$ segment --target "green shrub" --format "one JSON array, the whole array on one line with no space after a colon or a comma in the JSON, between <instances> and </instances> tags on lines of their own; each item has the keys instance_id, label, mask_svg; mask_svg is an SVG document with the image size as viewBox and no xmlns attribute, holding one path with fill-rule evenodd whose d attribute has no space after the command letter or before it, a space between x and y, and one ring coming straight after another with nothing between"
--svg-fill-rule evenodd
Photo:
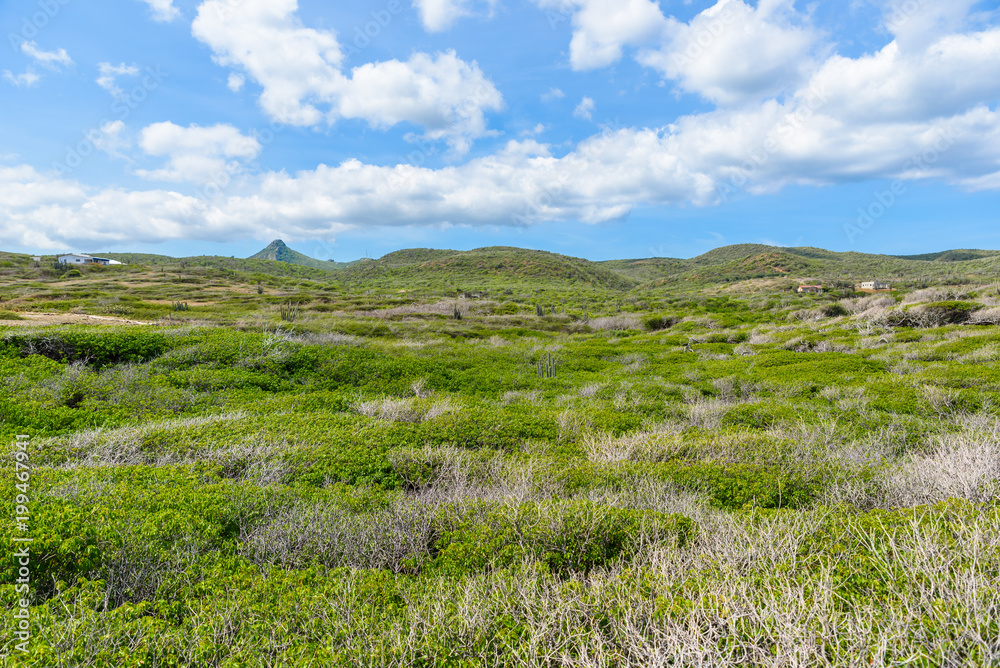
<instances>
[{"instance_id":1,"label":"green shrub","mask_svg":"<svg viewBox=\"0 0 1000 668\"><path fill-rule=\"evenodd\" d=\"M674 316L652 316L644 319L644 325L647 330L652 331L658 331L668 329L679 323L680 319Z\"/></svg>"},{"instance_id":2,"label":"green shrub","mask_svg":"<svg viewBox=\"0 0 1000 668\"><path fill-rule=\"evenodd\" d=\"M928 326L940 326L965 322L969 319L973 311L980 309L981 305L973 302L957 301L943 301L926 304L920 308L921 314L929 320Z\"/></svg>"},{"instance_id":3,"label":"green shrub","mask_svg":"<svg viewBox=\"0 0 1000 668\"><path fill-rule=\"evenodd\" d=\"M783 422L788 422L796 420L798 416L795 410L786 406L777 406L766 403L753 403L751 404L742 404L729 409L722 418L721 422L722 426L743 427L762 430L767 429Z\"/></svg>"},{"instance_id":4,"label":"green shrub","mask_svg":"<svg viewBox=\"0 0 1000 668\"><path fill-rule=\"evenodd\" d=\"M117 364L146 361L163 354L169 347L169 340L161 333L143 328L103 328L99 330L91 329L65 329L50 333L14 333L6 335L5 340L19 348L22 355L37 354L59 361L72 361L81 360L97 368Z\"/></svg>"},{"instance_id":5,"label":"green shrub","mask_svg":"<svg viewBox=\"0 0 1000 668\"><path fill-rule=\"evenodd\" d=\"M526 560L533 560L555 573L587 572L631 557L643 544L669 542L682 548L694 534L696 523L681 515L615 508L586 501L555 501L508 506L479 502L469 505L446 507L435 520L434 556L430 567L432 571L456 575L517 566Z\"/></svg>"},{"instance_id":6,"label":"green shrub","mask_svg":"<svg viewBox=\"0 0 1000 668\"><path fill-rule=\"evenodd\" d=\"M728 509L801 507L807 505L833 476L819 468L805 476L792 471L787 465L771 466L764 464L730 464L711 462L701 462L689 463L674 461L648 465L648 473L657 478L670 481L707 494L713 506Z\"/></svg>"},{"instance_id":7,"label":"green shrub","mask_svg":"<svg viewBox=\"0 0 1000 668\"><path fill-rule=\"evenodd\" d=\"M821 307L821 313L827 317L840 317L849 315L848 310L842 305L838 303L834 303Z\"/></svg>"},{"instance_id":8,"label":"green shrub","mask_svg":"<svg viewBox=\"0 0 1000 668\"><path fill-rule=\"evenodd\" d=\"M14 534L12 522L6 522L1 530L6 544L21 547L9 539L14 535L26 536L32 540L27 546L30 552L29 562L30 586L37 597L43 600L54 592L58 583L74 584L78 578L94 572L102 565L107 555L115 551L114 532L110 530L111 512L105 507L93 505L85 508L59 499L48 499L42 504L33 504L28 515L29 532ZM0 575L5 583L15 583L21 563L15 549L9 548L0 555ZM14 515L14 506L5 504L8 517ZM8 496L12 501L16 499L15 491Z\"/></svg>"}]
</instances>

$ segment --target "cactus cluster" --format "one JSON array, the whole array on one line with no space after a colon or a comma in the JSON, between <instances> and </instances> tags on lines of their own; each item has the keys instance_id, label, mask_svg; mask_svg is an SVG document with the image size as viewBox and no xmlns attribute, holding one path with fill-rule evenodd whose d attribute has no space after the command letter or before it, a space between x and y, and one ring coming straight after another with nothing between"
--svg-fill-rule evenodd
<instances>
[{"instance_id":1,"label":"cactus cluster","mask_svg":"<svg viewBox=\"0 0 1000 668\"><path fill-rule=\"evenodd\" d=\"M542 378L552 378L556 377L557 365L561 363L550 352L545 354L536 364L537 374Z\"/></svg>"}]
</instances>

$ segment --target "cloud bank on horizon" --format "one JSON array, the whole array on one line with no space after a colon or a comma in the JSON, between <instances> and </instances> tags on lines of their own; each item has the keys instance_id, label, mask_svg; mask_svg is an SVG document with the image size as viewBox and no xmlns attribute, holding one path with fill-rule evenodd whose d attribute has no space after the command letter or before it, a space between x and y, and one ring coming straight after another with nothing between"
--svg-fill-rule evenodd
<instances>
[{"instance_id":1,"label":"cloud bank on horizon","mask_svg":"<svg viewBox=\"0 0 1000 668\"><path fill-rule=\"evenodd\" d=\"M18 20L8 38L24 70L4 69L1 84L11 105L51 104L60 77L78 76L59 96L111 94L116 119L97 122L83 101L78 125L91 128L63 149L31 151L0 144L0 227L5 243L41 249L192 239L217 241L235 238L325 239L366 227L535 226L557 221L600 223L622 219L638 207L716 206L735 196L767 196L790 186L825 187L882 179L941 184L965 191L1000 191L1000 35L996 7L971 0L871 0L876 23L868 27L864 49L829 17L793 0L720 0L674 15L652 0L532 0L393 0L373 5L359 23L337 25L321 4L288 0L207 0L187 6L167 0L145 0L141 31L160 32L191 71L212 73L182 100L186 65L168 79L177 100L158 108L155 95L163 77L145 63L140 44L105 54L88 43L53 43L55 30L26 30ZM514 10L535 12L559 51L532 50L495 26ZM624 100L634 110L625 123L601 113ZM532 66L545 73L532 80L519 73ZM595 76L614 83L598 91Z\"/></svg>"}]
</instances>

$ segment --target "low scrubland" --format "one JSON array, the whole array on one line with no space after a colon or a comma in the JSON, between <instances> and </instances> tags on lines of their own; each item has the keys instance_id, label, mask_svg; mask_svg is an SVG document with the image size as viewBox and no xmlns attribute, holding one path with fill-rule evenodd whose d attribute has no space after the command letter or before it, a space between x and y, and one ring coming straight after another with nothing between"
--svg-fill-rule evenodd
<instances>
[{"instance_id":1,"label":"low scrubland","mask_svg":"<svg viewBox=\"0 0 1000 668\"><path fill-rule=\"evenodd\" d=\"M0 434L6 451L1 488L4 538L31 536L30 651L15 651L18 560L12 548L0 555L7 666L984 666L1000 662L1000 335L996 286L945 285L895 294L799 296L786 292L731 296L627 292L608 299L605 288L519 287L486 295L382 293L279 276L246 291L246 300L199 305L211 287L172 283L126 287L104 305L105 282L124 285L131 271L88 275L68 308L123 309L152 323L145 326L45 327L0 321ZM15 528L17 434L30 436L23 458L30 467L27 535ZM46 305L63 301L53 283L6 285L7 307L25 313L37 294Z\"/></svg>"}]
</instances>

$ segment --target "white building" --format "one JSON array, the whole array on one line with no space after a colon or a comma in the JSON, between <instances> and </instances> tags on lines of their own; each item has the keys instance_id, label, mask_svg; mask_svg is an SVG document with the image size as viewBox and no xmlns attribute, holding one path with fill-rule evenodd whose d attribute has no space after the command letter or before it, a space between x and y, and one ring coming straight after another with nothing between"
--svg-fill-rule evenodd
<instances>
[{"instance_id":1,"label":"white building","mask_svg":"<svg viewBox=\"0 0 1000 668\"><path fill-rule=\"evenodd\" d=\"M869 281L860 283L860 290L891 290L891 284L887 282L881 281Z\"/></svg>"},{"instance_id":2,"label":"white building","mask_svg":"<svg viewBox=\"0 0 1000 668\"><path fill-rule=\"evenodd\" d=\"M120 265L121 262L105 258L96 257L84 254L70 253L58 256L58 262L61 264L89 264L112 265Z\"/></svg>"}]
</instances>

